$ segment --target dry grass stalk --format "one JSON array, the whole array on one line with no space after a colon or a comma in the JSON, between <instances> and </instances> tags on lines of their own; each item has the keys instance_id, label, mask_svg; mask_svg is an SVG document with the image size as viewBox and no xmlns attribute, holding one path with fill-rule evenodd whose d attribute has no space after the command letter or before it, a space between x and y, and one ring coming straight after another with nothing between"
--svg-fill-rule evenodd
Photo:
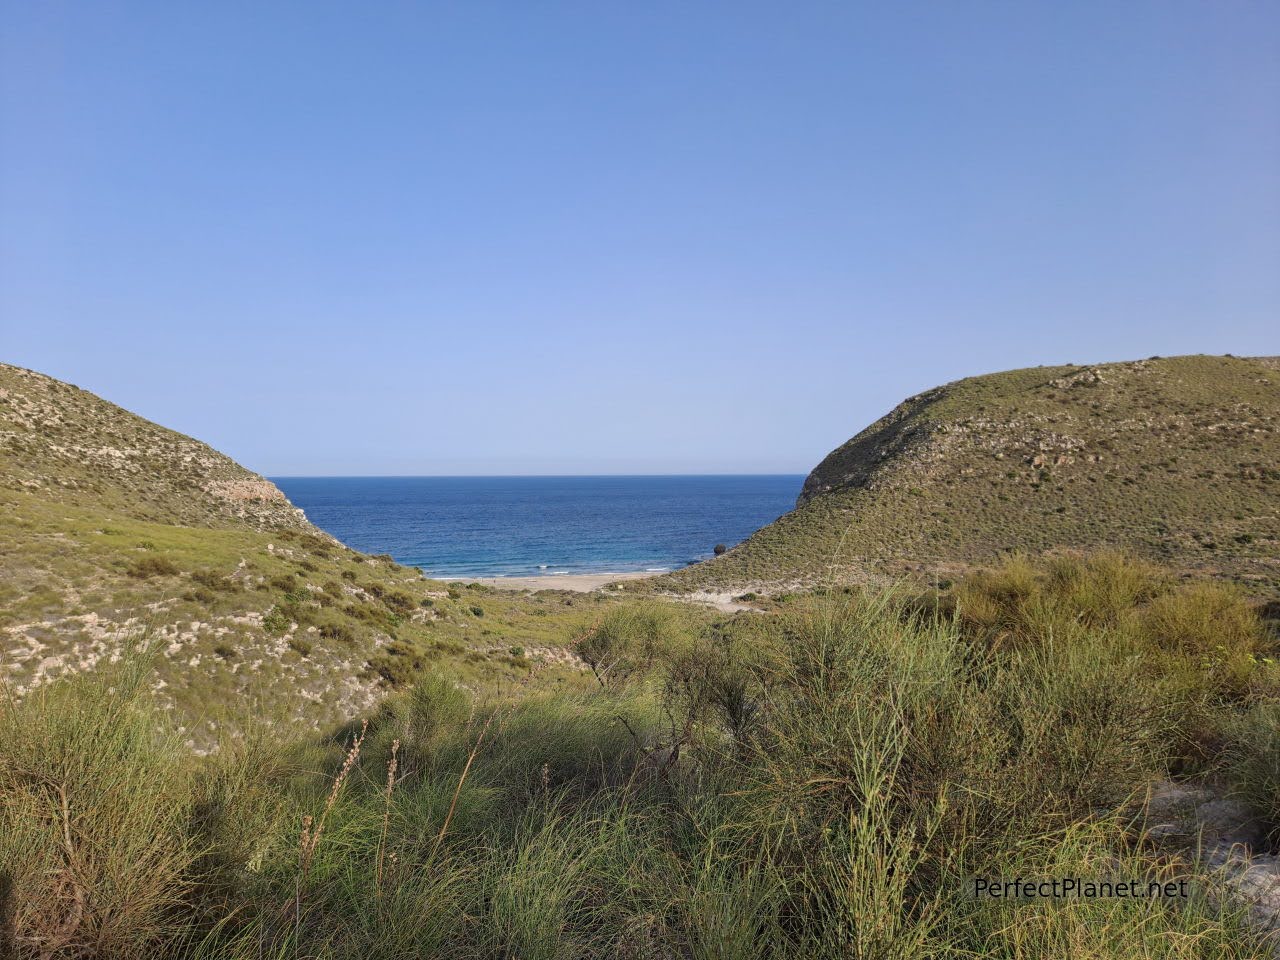
<instances>
[{"instance_id":1,"label":"dry grass stalk","mask_svg":"<svg viewBox=\"0 0 1280 960\"><path fill-rule=\"evenodd\" d=\"M384 872L384 860L386 840L388 831L391 800L396 780L396 774L398 767L398 752L401 740L395 739L392 744L390 758L388 762L387 777L384 795L384 807L382 824L377 856L376 877L377 889L381 890Z\"/></svg>"},{"instance_id":2,"label":"dry grass stalk","mask_svg":"<svg viewBox=\"0 0 1280 960\"><path fill-rule=\"evenodd\" d=\"M341 767L333 782L331 789L319 818L314 820L310 815L303 817L303 827L300 842L300 879L304 880L309 870L314 854L323 834L326 822L331 811L346 780L358 759L368 726L368 721L364 720L359 734L354 738Z\"/></svg>"},{"instance_id":3,"label":"dry grass stalk","mask_svg":"<svg viewBox=\"0 0 1280 960\"><path fill-rule=\"evenodd\" d=\"M428 865L434 862L437 853L447 833L448 828L454 815L460 795L473 763L479 752L496 714L494 711L487 718L469 754L456 786L447 814L433 846L431 854L427 861Z\"/></svg>"}]
</instances>

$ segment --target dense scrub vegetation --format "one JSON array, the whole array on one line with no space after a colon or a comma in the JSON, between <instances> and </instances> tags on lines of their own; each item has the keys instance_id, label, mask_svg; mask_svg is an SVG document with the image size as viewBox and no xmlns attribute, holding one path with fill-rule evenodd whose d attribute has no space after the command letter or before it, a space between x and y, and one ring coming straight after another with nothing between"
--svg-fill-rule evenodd
<instances>
[{"instance_id":1,"label":"dense scrub vegetation","mask_svg":"<svg viewBox=\"0 0 1280 960\"><path fill-rule=\"evenodd\" d=\"M609 604L610 594L574 595L545 592L534 597L425 579L419 570L358 553L313 530L212 529L143 522L0 490L0 679L22 689L61 674L91 669L111 654L120 630L145 626L160 647L150 682L164 706L172 706L188 740L203 748L212 745L226 705L252 701L281 724L330 724L370 706L391 689L409 684L430 663L477 688L519 681L532 660L555 666L545 655ZM510 657L510 636L519 636L527 656Z\"/></svg>"},{"instance_id":2,"label":"dense scrub vegetation","mask_svg":"<svg viewBox=\"0 0 1280 960\"><path fill-rule=\"evenodd\" d=\"M1149 783L1169 775L1226 777L1267 816L1278 818L1276 725L1280 677L1271 661L1275 641L1245 601L1224 586L1174 584L1155 571L1113 556L1032 564L1017 559L939 594L841 592L793 600L774 613L707 622L657 600L611 607L574 642L590 673L554 692L533 681L501 698L478 698L446 675L430 675L327 738L282 744L249 724L226 733L215 756L193 758L150 700L145 654L40 689L0 712L0 925L19 957L694 957L1250 957L1259 949L1231 909L1204 898L1038 901L974 899L970 877L1176 878L1192 868L1182 857L1152 851L1135 812Z\"/></svg>"}]
</instances>

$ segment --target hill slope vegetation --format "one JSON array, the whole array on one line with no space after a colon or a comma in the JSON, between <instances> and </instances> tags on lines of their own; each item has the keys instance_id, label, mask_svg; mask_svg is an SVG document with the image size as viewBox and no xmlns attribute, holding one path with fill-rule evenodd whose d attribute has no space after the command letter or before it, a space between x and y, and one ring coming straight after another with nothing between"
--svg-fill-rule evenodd
<instances>
[{"instance_id":1,"label":"hill slope vegetation","mask_svg":"<svg viewBox=\"0 0 1280 960\"><path fill-rule=\"evenodd\" d=\"M551 673L578 670L561 645L577 624L587 622L600 597L527 597L428 581L417 570L352 551L310 524L275 486L204 444L161 427L71 385L21 368L0 364L0 682L20 695L62 674L88 670L116 660L133 640L161 647L154 683L164 705L178 708L183 731L201 744L229 711L249 709L280 721L334 722L358 713L380 698L385 688L406 684L427 666L444 667L473 689L520 680L539 662Z\"/></svg>"},{"instance_id":2,"label":"hill slope vegetation","mask_svg":"<svg viewBox=\"0 0 1280 960\"><path fill-rule=\"evenodd\" d=\"M1095 365L1030 368L964 379L910 398L827 456L806 480L797 508L722 557L675 574L667 582L678 588L794 584L921 572L942 576L1011 551L1038 553L1062 549L1121 548L1181 571L1242 581L1261 594L1280 586L1280 371L1274 358L1187 356Z\"/></svg>"}]
</instances>

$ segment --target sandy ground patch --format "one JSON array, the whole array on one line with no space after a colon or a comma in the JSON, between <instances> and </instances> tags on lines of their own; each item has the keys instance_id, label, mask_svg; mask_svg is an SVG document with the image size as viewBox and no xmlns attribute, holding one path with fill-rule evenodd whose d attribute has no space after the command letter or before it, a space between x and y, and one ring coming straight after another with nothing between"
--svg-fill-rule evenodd
<instances>
[{"instance_id":1,"label":"sandy ground patch","mask_svg":"<svg viewBox=\"0 0 1280 960\"><path fill-rule=\"evenodd\" d=\"M469 583L473 582L500 589L519 590L562 590L578 592L591 592L616 582L649 578L657 574L635 572L631 573L566 574L554 574L520 577L455 578L456 582Z\"/></svg>"}]
</instances>

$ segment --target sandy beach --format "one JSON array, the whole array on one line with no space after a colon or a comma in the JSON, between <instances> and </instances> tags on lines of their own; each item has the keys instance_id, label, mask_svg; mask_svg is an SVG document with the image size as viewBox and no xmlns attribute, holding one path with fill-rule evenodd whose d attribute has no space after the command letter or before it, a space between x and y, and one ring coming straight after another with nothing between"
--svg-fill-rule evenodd
<instances>
[{"instance_id":1,"label":"sandy beach","mask_svg":"<svg viewBox=\"0 0 1280 960\"><path fill-rule=\"evenodd\" d=\"M555 574L520 577L461 578L453 582L468 583L478 583L503 590L564 590L578 592L591 592L616 582L650 578L661 574L635 572L631 573L575 574ZM752 605L741 602L731 592L697 591L686 595L674 595L672 599L710 606L727 613L753 610Z\"/></svg>"},{"instance_id":2,"label":"sandy beach","mask_svg":"<svg viewBox=\"0 0 1280 960\"><path fill-rule=\"evenodd\" d=\"M501 577L461 578L455 582L478 583L499 589L516 590L562 590L578 592L590 592L615 582L650 578L659 574L639 572L625 573L571 574L552 574L522 577Z\"/></svg>"}]
</instances>

